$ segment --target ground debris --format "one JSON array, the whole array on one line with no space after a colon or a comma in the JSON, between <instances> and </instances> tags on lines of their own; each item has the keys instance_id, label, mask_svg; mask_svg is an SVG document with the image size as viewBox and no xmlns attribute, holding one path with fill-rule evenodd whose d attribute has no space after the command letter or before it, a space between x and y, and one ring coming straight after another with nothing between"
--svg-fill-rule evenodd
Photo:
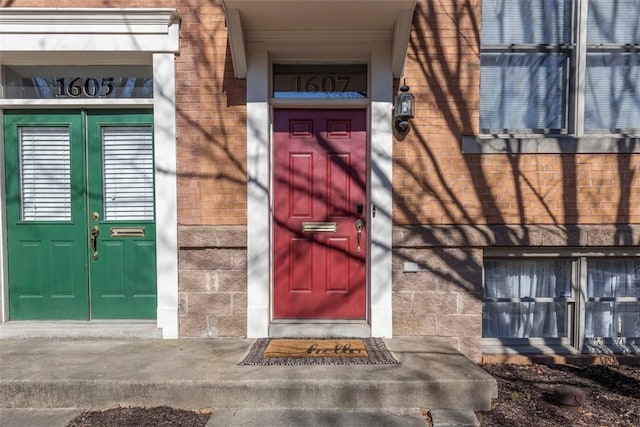
<instances>
[{"instance_id":1,"label":"ground debris","mask_svg":"<svg viewBox=\"0 0 640 427\"><path fill-rule=\"evenodd\" d=\"M480 366L497 379L499 399L494 399L491 411L480 411L475 413L483 426L509 426L514 427L527 426L636 426L640 425L640 366L610 366L598 365L583 367L568 365L527 365L505 364L486 364ZM585 394L584 406L579 411L556 405L553 398L554 388L563 385L568 385L580 388Z\"/></svg>"},{"instance_id":2,"label":"ground debris","mask_svg":"<svg viewBox=\"0 0 640 427\"><path fill-rule=\"evenodd\" d=\"M211 415L211 412L199 411L192 411L173 408L166 406L151 407L147 408L141 407L127 407L121 406L104 410L90 411L85 411L77 416L66 425L66 427L160 427L204 427L207 423Z\"/></svg>"}]
</instances>

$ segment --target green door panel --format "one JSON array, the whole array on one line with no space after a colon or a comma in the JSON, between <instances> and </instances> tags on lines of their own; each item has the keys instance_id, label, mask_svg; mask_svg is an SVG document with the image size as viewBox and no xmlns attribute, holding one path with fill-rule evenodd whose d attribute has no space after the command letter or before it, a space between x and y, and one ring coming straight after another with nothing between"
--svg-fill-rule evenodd
<instances>
[{"instance_id":1,"label":"green door panel","mask_svg":"<svg viewBox=\"0 0 640 427\"><path fill-rule=\"evenodd\" d=\"M57 111L53 113L4 112L6 185L9 273L9 300L10 320L86 319L89 315L89 301L87 285L87 250L86 231L84 161L85 157L82 118L76 113ZM32 131L37 134L51 129L62 130L69 136L70 188L70 218L62 220L38 219L30 218L24 220L22 202L25 198L22 187L21 173L27 174L27 160L21 172L21 141L25 139L22 135ZM50 145L45 137L37 143L40 154L36 160L37 174L46 178L48 168L37 163L47 159ZM41 180L33 186L43 185ZM26 145L22 151L31 150ZM35 212L40 202L35 202Z\"/></svg>"},{"instance_id":2,"label":"green door panel","mask_svg":"<svg viewBox=\"0 0 640 427\"><path fill-rule=\"evenodd\" d=\"M155 264L151 264L155 259L155 242L129 238L120 238L119 242L107 239L98 242L99 257L92 266L92 302L94 318L134 318L147 319L156 317L156 307Z\"/></svg>"},{"instance_id":3,"label":"green door panel","mask_svg":"<svg viewBox=\"0 0 640 427\"><path fill-rule=\"evenodd\" d=\"M143 174L149 177L147 190L153 190L152 114L142 112L123 114L106 111L88 115L89 153L89 186L92 192L89 198L89 211L98 213L98 219L89 218L90 227L97 227L100 231L97 241L97 259L90 258L92 317L101 319L114 318L147 319L156 318L157 297L156 292L156 256L153 194L141 202L140 191L134 188ZM115 134L116 144L115 155L106 148L110 134ZM109 183L109 167L117 167L117 183ZM108 205L115 202L115 218L110 217ZM136 145L139 140L146 142L145 151ZM126 201L121 204L116 203L121 196ZM113 188L117 188L107 194L105 188Z\"/></svg>"}]
</instances>

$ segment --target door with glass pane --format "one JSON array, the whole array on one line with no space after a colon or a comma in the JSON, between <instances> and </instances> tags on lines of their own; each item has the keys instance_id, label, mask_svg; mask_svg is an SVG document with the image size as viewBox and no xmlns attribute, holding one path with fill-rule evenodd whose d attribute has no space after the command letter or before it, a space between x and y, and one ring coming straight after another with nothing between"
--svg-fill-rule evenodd
<instances>
[{"instance_id":1,"label":"door with glass pane","mask_svg":"<svg viewBox=\"0 0 640 427\"><path fill-rule=\"evenodd\" d=\"M92 318L156 318L156 280L154 202L153 147L152 114L121 114L108 111L88 114L88 213L90 252L90 293Z\"/></svg>"},{"instance_id":2,"label":"door with glass pane","mask_svg":"<svg viewBox=\"0 0 640 427\"><path fill-rule=\"evenodd\" d=\"M53 112L6 112L5 117L5 157L6 175L10 319L15 320L40 319L154 318L156 310L155 244L152 115L146 112L116 112L57 111Z\"/></svg>"}]
</instances>

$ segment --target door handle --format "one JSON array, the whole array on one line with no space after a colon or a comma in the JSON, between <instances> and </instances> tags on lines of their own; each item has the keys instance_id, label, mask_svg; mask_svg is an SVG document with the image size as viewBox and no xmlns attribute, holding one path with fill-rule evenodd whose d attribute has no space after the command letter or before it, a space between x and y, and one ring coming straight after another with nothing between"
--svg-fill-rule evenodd
<instances>
[{"instance_id":1,"label":"door handle","mask_svg":"<svg viewBox=\"0 0 640 427\"><path fill-rule=\"evenodd\" d=\"M94 260L97 260L98 258L97 243L97 239L100 233L100 228L96 225L91 228L91 236L90 238L91 242L91 246L93 253L92 255Z\"/></svg>"},{"instance_id":2,"label":"door handle","mask_svg":"<svg viewBox=\"0 0 640 427\"><path fill-rule=\"evenodd\" d=\"M355 223L355 227L357 232L357 252L360 253L361 251L361 247L360 245L362 232L365 224L363 219L362 218L358 218Z\"/></svg>"}]
</instances>

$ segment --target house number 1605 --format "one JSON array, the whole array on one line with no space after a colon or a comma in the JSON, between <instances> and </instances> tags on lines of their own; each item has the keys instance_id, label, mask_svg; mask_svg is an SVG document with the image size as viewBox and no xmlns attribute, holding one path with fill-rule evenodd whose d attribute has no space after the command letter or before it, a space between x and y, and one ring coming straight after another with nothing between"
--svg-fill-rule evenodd
<instances>
[{"instance_id":1,"label":"house number 1605","mask_svg":"<svg viewBox=\"0 0 640 427\"><path fill-rule=\"evenodd\" d=\"M113 92L113 84L114 78L102 78L100 82L97 78L88 77L90 78L75 77L77 78L64 78L56 79L58 86L57 97L92 97L107 96Z\"/></svg>"}]
</instances>

